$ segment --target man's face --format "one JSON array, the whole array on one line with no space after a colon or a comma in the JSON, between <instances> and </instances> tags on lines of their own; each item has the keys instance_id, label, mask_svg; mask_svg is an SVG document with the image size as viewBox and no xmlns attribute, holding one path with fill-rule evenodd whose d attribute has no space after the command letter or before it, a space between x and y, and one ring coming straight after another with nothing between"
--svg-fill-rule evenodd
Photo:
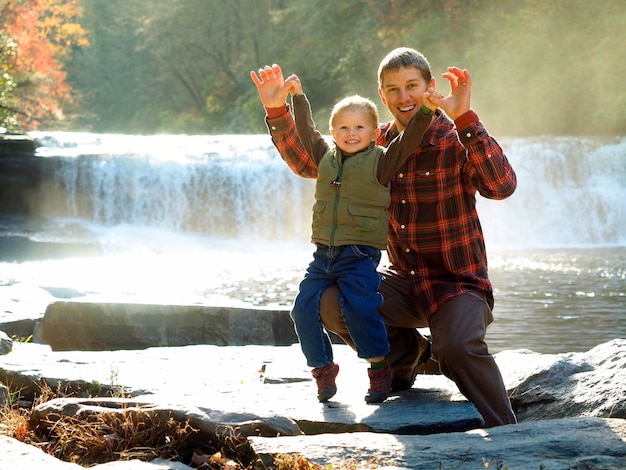
<instances>
[{"instance_id":1,"label":"man's face","mask_svg":"<svg viewBox=\"0 0 626 470\"><path fill-rule=\"evenodd\" d=\"M382 101L394 118L399 131L403 130L407 125L412 116L419 111L423 101L423 95L430 86L435 87L435 82L434 77L429 84L418 69L413 67L404 67L399 69L386 72L382 77L382 82L378 92Z\"/></svg>"}]
</instances>

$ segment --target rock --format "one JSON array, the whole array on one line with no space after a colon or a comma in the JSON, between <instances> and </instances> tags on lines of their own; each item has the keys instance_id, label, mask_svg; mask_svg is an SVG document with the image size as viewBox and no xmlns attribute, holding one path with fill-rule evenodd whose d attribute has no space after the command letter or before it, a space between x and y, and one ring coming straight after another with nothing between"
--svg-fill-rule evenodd
<instances>
[{"instance_id":1,"label":"rock","mask_svg":"<svg viewBox=\"0 0 626 470\"><path fill-rule=\"evenodd\" d=\"M45 383L53 389L59 387L74 395L115 394L122 389L139 400L161 406L197 406L217 421L230 423L281 418L292 419L305 432L344 432L348 431L409 432L423 433L469 429L483 425L475 408L462 397L452 382L442 376L419 376L415 388L395 395L383 406L365 404L364 397L368 387L367 364L345 345L335 345L335 358L342 368L337 380L339 391L332 401L323 406L317 401L315 384L298 345L281 347L261 346L226 347L201 345L126 351L53 351L47 345L18 343L0 368L0 380L19 388L25 396L37 393Z\"/></svg>"},{"instance_id":2,"label":"rock","mask_svg":"<svg viewBox=\"0 0 626 470\"><path fill-rule=\"evenodd\" d=\"M14 133L6 133L0 129L0 159L7 158L23 158L34 157L38 145L35 139L27 135Z\"/></svg>"},{"instance_id":3,"label":"rock","mask_svg":"<svg viewBox=\"0 0 626 470\"><path fill-rule=\"evenodd\" d=\"M0 355L5 355L11 352L12 351L13 341L4 331L0 331Z\"/></svg>"},{"instance_id":4,"label":"rock","mask_svg":"<svg viewBox=\"0 0 626 470\"><path fill-rule=\"evenodd\" d=\"M520 377L516 383L508 383L512 403L519 421L537 420L568 417L588 416L622 418L626 418L626 339L617 339L598 346L586 352L554 355L538 355L528 352L519 356L527 366L525 379ZM507 357L516 353L510 351L505 351L497 355L500 362L506 362ZM527 367L532 363L537 364L533 369ZM517 368L518 373L523 369Z\"/></svg>"},{"instance_id":5,"label":"rock","mask_svg":"<svg viewBox=\"0 0 626 470\"><path fill-rule=\"evenodd\" d=\"M26 338L33 337L36 329L37 320L33 319L20 319L18 320L9 322L1 323L0 327L5 333L18 338Z\"/></svg>"},{"instance_id":6,"label":"rock","mask_svg":"<svg viewBox=\"0 0 626 470\"><path fill-rule=\"evenodd\" d=\"M27 136L4 134L0 133L0 212L4 214L29 214L32 210L33 204L36 200L41 181L42 169L42 159L34 158L36 146L36 142Z\"/></svg>"},{"instance_id":7,"label":"rock","mask_svg":"<svg viewBox=\"0 0 626 470\"><path fill-rule=\"evenodd\" d=\"M381 465L388 465L392 468L425 469L462 468L474 469L483 468L535 469L554 470L623 468L626 463L626 421L619 419L576 418L533 422L463 432L431 435L399 435L368 433L324 434L325 435L269 438L257 437L249 438L255 453L261 457L283 453L298 453L323 468L333 468L343 462L366 462L371 459Z\"/></svg>"},{"instance_id":8,"label":"rock","mask_svg":"<svg viewBox=\"0 0 626 470\"><path fill-rule=\"evenodd\" d=\"M6 436L0 435L0 468L4 469L19 470L31 470L36 469L57 470L84 470L82 466L72 463L61 461L34 446L28 445ZM192 468L179 462L171 462L160 459L156 459L151 462L144 462L136 460L112 462L88 467L93 470L187 470Z\"/></svg>"},{"instance_id":9,"label":"rock","mask_svg":"<svg viewBox=\"0 0 626 470\"><path fill-rule=\"evenodd\" d=\"M177 346L200 344L232 345L258 344L279 346L292 344L298 341L287 309L275 310L185 305L174 305L57 301L48 305L43 320L41 333L43 340L54 350L95 350L140 349L152 347Z\"/></svg>"},{"instance_id":10,"label":"rock","mask_svg":"<svg viewBox=\"0 0 626 470\"><path fill-rule=\"evenodd\" d=\"M622 468L626 459L626 421L620 418L626 398L625 382L622 375L626 358L626 339L616 339L586 352L550 355L521 350L498 353L496 357L521 422L515 425L484 429L475 408L460 395L454 384L443 376L419 375L413 389L395 394L382 405L366 405L363 399L367 386L366 363L345 345L335 345L335 359L341 366L337 395L327 404L318 403L315 396L315 386L298 346L250 346L228 347L201 345L126 351L53 351L46 345L16 343L12 353L3 357L0 379L8 383L19 376L32 382L54 384L81 380L84 385L111 383L108 390L115 391L122 383L132 399L92 399L78 398L51 402L38 407L39 421L50 420L62 413L111 412L123 407L134 407L139 412L153 411L180 419L191 419L208 434L216 423L241 427L258 455L298 452L311 462L325 466L352 459L378 458L381 465L393 463L402 468L484 468L486 464L495 468L541 468L545 469ZM0 469L4 461L0 451Z\"/></svg>"},{"instance_id":11,"label":"rock","mask_svg":"<svg viewBox=\"0 0 626 470\"><path fill-rule=\"evenodd\" d=\"M9 406L11 402L10 394L8 388L2 383L0 383L0 410L1 410L5 407Z\"/></svg>"},{"instance_id":12,"label":"rock","mask_svg":"<svg viewBox=\"0 0 626 470\"><path fill-rule=\"evenodd\" d=\"M112 416L117 415L130 415L141 418L134 421L148 421L140 417L149 416L151 423L156 427L163 427L170 419L182 423L188 422L198 432L198 438L207 442L212 439L216 439L216 431L226 428L237 428L239 433L246 436L264 436L275 437L279 435L290 436L303 434L297 424L292 419L273 416L262 419L242 420L242 414L233 414L229 415L211 410L201 408L172 404L157 403L144 400L119 398L88 398L84 399L70 398L60 398L45 402L35 407L32 411L29 423L30 429L41 429L47 431L62 417L73 417L82 419L95 414Z\"/></svg>"}]
</instances>

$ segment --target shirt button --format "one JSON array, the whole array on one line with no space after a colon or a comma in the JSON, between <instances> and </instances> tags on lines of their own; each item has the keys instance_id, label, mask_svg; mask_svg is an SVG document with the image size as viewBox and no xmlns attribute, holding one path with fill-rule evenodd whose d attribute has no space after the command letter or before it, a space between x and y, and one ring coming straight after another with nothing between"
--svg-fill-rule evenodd
<instances>
[{"instance_id":1,"label":"shirt button","mask_svg":"<svg viewBox=\"0 0 626 470\"><path fill-rule=\"evenodd\" d=\"M411 270L413 271L410 271L411 276L412 275L415 275L415 271Z\"/></svg>"},{"instance_id":2,"label":"shirt button","mask_svg":"<svg viewBox=\"0 0 626 470\"><path fill-rule=\"evenodd\" d=\"M410 248L406 248L405 251L407 253L409 253L411 251Z\"/></svg>"},{"instance_id":3,"label":"shirt button","mask_svg":"<svg viewBox=\"0 0 626 470\"><path fill-rule=\"evenodd\" d=\"M431 175L430 174L430 172L428 171L424 174L427 176Z\"/></svg>"},{"instance_id":4,"label":"shirt button","mask_svg":"<svg viewBox=\"0 0 626 470\"><path fill-rule=\"evenodd\" d=\"M405 225L401 225L400 227L401 229L405 229Z\"/></svg>"},{"instance_id":5,"label":"shirt button","mask_svg":"<svg viewBox=\"0 0 626 470\"><path fill-rule=\"evenodd\" d=\"M402 204L406 204L406 200L402 200L401 202Z\"/></svg>"},{"instance_id":6,"label":"shirt button","mask_svg":"<svg viewBox=\"0 0 626 470\"><path fill-rule=\"evenodd\" d=\"M399 178L403 178L404 174L403 176L403 173L399 173L398 176Z\"/></svg>"},{"instance_id":7,"label":"shirt button","mask_svg":"<svg viewBox=\"0 0 626 470\"><path fill-rule=\"evenodd\" d=\"M271 126L271 129L275 131L276 129L276 127L275 126Z\"/></svg>"},{"instance_id":8,"label":"shirt button","mask_svg":"<svg viewBox=\"0 0 626 470\"><path fill-rule=\"evenodd\" d=\"M469 131L466 135L466 137L470 138L471 136L472 138L472 135Z\"/></svg>"}]
</instances>

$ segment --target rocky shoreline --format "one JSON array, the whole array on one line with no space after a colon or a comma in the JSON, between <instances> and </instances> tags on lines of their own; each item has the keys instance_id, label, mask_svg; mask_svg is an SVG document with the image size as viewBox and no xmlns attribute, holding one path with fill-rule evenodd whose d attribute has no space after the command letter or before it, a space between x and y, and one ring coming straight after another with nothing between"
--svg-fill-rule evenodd
<instances>
[{"instance_id":1,"label":"rocky shoreline","mask_svg":"<svg viewBox=\"0 0 626 470\"><path fill-rule=\"evenodd\" d=\"M322 405L315 399L314 385L296 344L249 344L229 345L223 331L227 319L237 318L228 331L246 330L248 321L256 330L277 331L275 322L281 315L231 309L217 317L195 314L196 321L204 320L204 331L217 330L223 343L209 344L207 337L184 346L170 343L180 319L171 305L170 313L152 324L168 342L137 349L85 349L85 331L66 326L49 335L53 315L46 312L39 330L65 345L54 349L48 344L12 342L6 334L0 345L6 348L0 359L0 382L21 388L25 393L45 383L85 390L95 385L124 390L123 398L63 398L45 403L36 408L37 420L51 422L60 416L82 416L85 412L106 414L129 409L155 414L164 413L177 420L190 421L209 436L225 426L239 430L259 458L267 459L281 453L298 453L322 467L348 461L376 461L382 469L385 465L414 469L448 468L571 469L626 468L626 339L616 339L582 353L541 354L526 350L503 351L496 356L520 424L486 429L474 407L460 395L454 384L441 375L419 375L413 389L396 394L381 405L368 405L362 400L367 384L365 365L346 345L334 346L341 372L338 378L339 392L333 401ZM11 438L0 435L0 468L79 468ZM123 336L148 327L132 307L126 306L123 315L88 314L79 321L88 326L90 318L116 318L115 328L106 330ZM101 464L91 468L192 468L183 462L142 461ZM93 321L89 335L99 338Z\"/></svg>"}]
</instances>

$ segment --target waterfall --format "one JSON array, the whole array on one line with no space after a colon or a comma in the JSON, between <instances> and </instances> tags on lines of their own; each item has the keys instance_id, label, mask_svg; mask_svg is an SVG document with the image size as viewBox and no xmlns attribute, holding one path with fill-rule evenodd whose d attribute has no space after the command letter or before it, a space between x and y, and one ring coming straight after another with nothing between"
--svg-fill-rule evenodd
<instances>
[{"instance_id":1,"label":"waterfall","mask_svg":"<svg viewBox=\"0 0 626 470\"><path fill-rule=\"evenodd\" d=\"M76 135L49 134L38 138L44 145L37 153L48 160L49 181L39 199L38 212L59 217L85 219L108 226L123 224L162 228L174 231L197 233L217 237L278 240L304 237L308 231L314 180L304 180L291 174L277 154L267 136L218 136L214 137L186 136L91 136L91 140L75 142Z\"/></svg>"},{"instance_id":2,"label":"waterfall","mask_svg":"<svg viewBox=\"0 0 626 470\"><path fill-rule=\"evenodd\" d=\"M511 197L503 201L493 201L478 197L477 204L488 244L505 247L560 247L621 246L626 245L626 138L606 139L544 137L528 139L504 139L501 143L517 174L518 188Z\"/></svg>"},{"instance_id":3,"label":"waterfall","mask_svg":"<svg viewBox=\"0 0 626 470\"><path fill-rule=\"evenodd\" d=\"M71 219L109 226L123 225L151 227L228 239L308 241L314 181L294 176L279 156L267 135L184 136L133 136L43 132L33 134L40 144L38 155L46 171L34 205L34 212L40 216ZM499 139L518 176L518 189L513 196L503 201L490 201L478 196L478 208L488 245L512 248L574 246L626 246L626 138L579 138L541 137L531 138Z\"/></svg>"}]
</instances>

